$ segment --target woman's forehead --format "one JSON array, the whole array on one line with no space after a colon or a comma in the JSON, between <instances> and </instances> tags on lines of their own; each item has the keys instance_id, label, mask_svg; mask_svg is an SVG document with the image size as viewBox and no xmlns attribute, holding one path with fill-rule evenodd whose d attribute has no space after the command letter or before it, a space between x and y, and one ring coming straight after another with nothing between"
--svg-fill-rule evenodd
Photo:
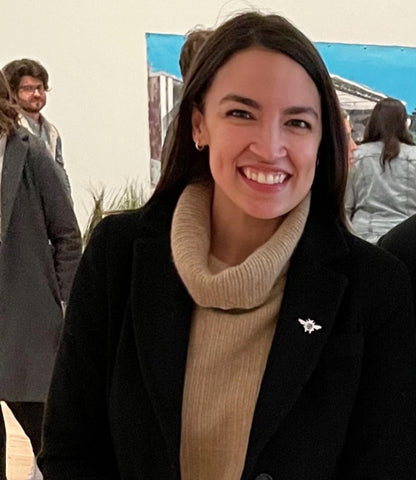
<instances>
[{"instance_id":1,"label":"woman's forehead","mask_svg":"<svg viewBox=\"0 0 416 480\"><path fill-rule=\"evenodd\" d=\"M297 98L300 103L311 103L317 106L320 105L320 98L316 85L303 67L288 56L282 53L257 47L240 51L235 54L220 68L215 76L207 93L207 97L221 97L233 94L257 98L264 103L268 99L279 99L290 96L292 100Z\"/></svg>"}]
</instances>

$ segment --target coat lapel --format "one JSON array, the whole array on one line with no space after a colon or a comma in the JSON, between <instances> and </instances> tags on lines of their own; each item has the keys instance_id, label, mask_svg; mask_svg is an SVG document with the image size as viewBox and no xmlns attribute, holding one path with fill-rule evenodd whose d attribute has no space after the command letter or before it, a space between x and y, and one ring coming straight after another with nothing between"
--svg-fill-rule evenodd
<instances>
[{"instance_id":1,"label":"coat lapel","mask_svg":"<svg viewBox=\"0 0 416 480\"><path fill-rule=\"evenodd\" d=\"M171 460L179 473L179 458L181 419L182 397L189 333L193 304L174 267L170 248L169 233L165 232L161 235L151 235L136 242L133 266L132 299L132 311L136 346L143 376L170 453ZM156 224L159 219L152 219Z\"/></svg>"},{"instance_id":2,"label":"coat lapel","mask_svg":"<svg viewBox=\"0 0 416 480\"><path fill-rule=\"evenodd\" d=\"M7 142L4 158L1 182L1 240L4 241L6 237L9 224L15 199L21 179L23 168L25 164L28 148L27 141L27 134L19 130L19 133L10 136Z\"/></svg>"},{"instance_id":3,"label":"coat lapel","mask_svg":"<svg viewBox=\"0 0 416 480\"><path fill-rule=\"evenodd\" d=\"M329 263L337 257L343 256L349 251L338 228L317 225L309 220L302 238L292 258L284 296L276 330L257 403L247 453L244 478L251 469L260 453L291 409L315 368L333 326L347 283L346 277L330 268ZM309 334L304 329L299 320L309 318L322 328Z\"/></svg>"}]
</instances>

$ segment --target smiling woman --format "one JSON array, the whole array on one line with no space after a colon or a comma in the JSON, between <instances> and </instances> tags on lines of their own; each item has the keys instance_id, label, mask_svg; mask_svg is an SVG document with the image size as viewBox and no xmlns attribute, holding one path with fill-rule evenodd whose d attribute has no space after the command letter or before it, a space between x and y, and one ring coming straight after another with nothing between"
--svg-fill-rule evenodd
<instances>
[{"instance_id":1,"label":"smiling woman","mask_svg":"<svg viewBox=\"0 0 416 480\"><path fill-rule=\"evenodd\" d=\"M344 224L344 195L348 156L343 119L329 74L312 43L283 17L252 12L236 16L215 30L201 48L187 76L173 136L163 150L164 171L152 198L139 212L108 217L97 227L81 262L67 311L65 329L48 402L41 465L45 480L77 479L222 480L283 479L287 480L410 479L416 470L415 348L414 324L409 281L403 266L395 259L349 233Z\"/></svg>"}]
</instances>

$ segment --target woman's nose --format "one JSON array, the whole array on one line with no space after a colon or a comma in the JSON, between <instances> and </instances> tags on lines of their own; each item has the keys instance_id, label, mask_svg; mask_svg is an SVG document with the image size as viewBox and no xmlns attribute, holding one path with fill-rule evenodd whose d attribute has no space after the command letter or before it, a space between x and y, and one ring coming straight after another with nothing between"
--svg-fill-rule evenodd
<instances>
[{"instance_id":1,"label":"woman's nose","mask_svg":"<svg viewBox=\"0 0 416 480\"><path fill-rule=\"evenodd\" d=\"M265 161L272 162L278 158L287 155L285 136L281 129L278 125L274 124L272 125L265 125L258 128L250 144L250 150L255 154L263 158Z\"/></svg>"}]
</instances>

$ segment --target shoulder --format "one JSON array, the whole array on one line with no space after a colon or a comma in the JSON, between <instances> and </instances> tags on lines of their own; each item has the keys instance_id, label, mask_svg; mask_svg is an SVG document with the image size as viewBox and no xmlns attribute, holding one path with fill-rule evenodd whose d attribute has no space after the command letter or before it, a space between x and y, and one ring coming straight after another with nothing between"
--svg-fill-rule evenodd
<instances>
[{"instance_id":1,"label":"shoulder","mask_svg":"<svg viewBox=\"0 0 416 480\"><path fill-rule=\"evenodd\" d=\"M153 240L157 238L157 245L166 249L170 249L170 228L172 213L170 213L171 208L164 208L163 204L157 203L153 204L147 204L143 207L134 211L110 215L106 217L95 227L87 244L80 265L79 271L93 272L94 278L98 278L99 283L104 280L110 285L124 285L125 279L129 277L136 259L142 250L139 246L154 244ZM155 261L158 261L158 250L152 252Z\"/></svg>"},{"instance_id":2,"label":"shoulder","mask_svg":"<svg viewBox=\"0 0 416 480\"><path fill-rule=\"evenodd\" d=\"M378 246L365 241L348 232L344 234L350 250L341 267L348 276L350 287L350 291L362 299L366 298L366 302L371 310L377 310L384 313L394 310L400 302L401 297L403 305L407 303L406 295L410 295L410 281L408 271L404 264L394 254Z\"/></svg>"},{"instance_id":3,"label":"shoulder","mask_svg":"<svg viewBox=\"0 0 416 480\"><path fill-rule=\"evenodd\" d=\"M361 323L366 332L372 333L387 324L400 322L399 317L404 316L407 324L411 312L412 294L412 285L410 276L405 264L389 252L377 246L363 240L347 232L345 236L349 251L346 256L333 266L335 270L344 275L347 281L342 309L349 312L353 318Z\"/></svg>"},{"instance_id":4,"label":"shoulder","mask_svg":"<svg viewBox=\"0 0 416 480\"><path fill-rule=\"evenodd\" d=\"M9 150L12 150L14 155L25 156L30 159L34 157L38 158L48 158L48 153L43 142L39 139L33 135L24 127L20 126L15 133L9 136L7 142Z\"/></svg>"},{"instance_id":5,"label":"shoulder","mask_svg":"<svg viewBox=\"0 0 416 480\"><path fill-rule=\"evenodd\" d=\"M373 273L377 270L384 271L391 269L401 269L399 261L395 257L376 245L370 243L358 237L348 231L344 232L344 236L349 247L349 253L347 257L349 261L359 269L366 269L369 273Z\"/></svg>"},{"instance_id":6,"label":"shoulder","mask_svg":"<svg viewBox=\"0 0 416 480\"><path fill-rule=\"evenodd\" d=\"M356 236L344 227L329 227L326 237L319 235L322 244L319 248L324 252L320 254L327 267L345 277L347 281L350 294L361 296L365 296L370 303L374 303L374 299L383 297L383 301L391 298L389 292L390 288L394 291L398 288L408 288L408 275L405 267L399 259L389 252ZM318 243L316 237L313 242Z\"/></svg>"},{"instance_id":7,"label":"shoulder","mask_svg":"<svg viewBox=\"0 0 416 480\"><path fill-rule=\"evenodd\" d=\"M415 246L416 232L416 215L413 215L395 227L380 239L379 244L381 247L389 251L400 258L409 261L411 258L415 264L416 262L416 250Z\"/></svg>"},{"instance_id":8,"label":"shoulder","mask_svg":"<svg viewBox=\"0 0 416 480\"><path fill-rule=\"evenodd\" d=\"M400 156L404 157L410 160L416 160L416 145L410 145L402 143L400 145Z\"/></svg>"},{"instance_id":9,"label":"shoulder","mask_svg":"<svg viewBox=\"0 0 416 480\"><path fill-rule=\"evenodd\" d=\"M351 171L362 171L364 170L368 172L372 171L374 168L379 169L379 161L383 146L382 142L372 142L368 143L359 145L357 149L354 153L354 165Z\"/></svg>"},{"instance_id":10,"label":"shoulder","mask_svg":"<svg viewBox=\"0 0 416 480\"><path fill-rule=\"evenodd\" d=\"M370 142L368 143L364 143L358 146L354 156L358 157L358 158L370 155L376 155L380 154L383 148L383 143L381 142Z\"/></svg>"},{"instance_id":11,"label":"shoulder","mask_svg":"<svg viewBox=\"0 0 416 480\"><path fill-rule=\"evenodd\" d=\"M46 126L47 128L50 132L54 132L57 136L59 136L59 132L55 125L53 124L42 115L42 120Z\"/></svg>"},{"instance_id":12,"label":"shoulder","mask_svg":"<svg viewBox=\"0 0 416 480\"><path fill-rule=\"evenodd\" d=\"M119 252L123 248L128 248L139 240L144 240L154 238L165 238L168 243L170 236L170 230L171 222L176 201L171 202L159 201L149 202L139 209L127 212L110 215L104 218L95 228L90 241L92 248L105 245L110 252L115 251Z\"/></svg>"},{"instance_id":13,"label":"shoulder","mask_svg":"<svg viewBox=\"0 0 416 480\"><path fill-rule=\"evenodd\" d=\"M134 211L109 215L99 222L93 231L90 243L93 245L104 243L112 243L114 242L120 245L133 242L140 234L142 227L143 208Z\"/></svg>"},{"instance_id":14,"label":"shoulder","mask_svg":"<svg viewBox=\"0 0 416 480\"><path fill-rule=\"evenodd\" d=\"M25 145L28 150L28 156L31 158L35 158L39 161L48 161L52 159L46 148L44 142L32 134L24 127L19 127L16 133L16 137L17 141Z\"/></svg>"},{"instance_id":15,"label":"shoulder","mask_svg":"<svg viewBox=\"0 0 416 480\"><path fill-rule=\"evenodd\" d=\"M403 271L403 267L400 261L392 255L381 248L366 241L353 234L344 226L337 224L330 220L324 220L316 215L310 215L302 238L298 246L297 255L302 262L306 262L310 265L320 265L331 269L345 276L349 283L364 285L380 279L386 274L396 271Z\"/></svg>"},{"instance_id":16,"label":"shoulder","mask_svg":"<svg viewBox=\"0 0 416 480\"><path fill-rule=\"evenodd\" d=\"M409 276L405 266L396 258L388 252L355 236L344 227L322 219L310 218L308 222L305 231L291 262L292 274L301 275L303 271L307 277L314 278L314 289L315 295L321 295L323 302L328 294L325 287L320 289L320 285L328 285L328 278L342 286L343 294L338 299L343 302L339 307L341 312L350 318L359 320L370 328L375 329L393 315L398 305L406 310L411 294Z\"/></svg>"}]
</instances>

